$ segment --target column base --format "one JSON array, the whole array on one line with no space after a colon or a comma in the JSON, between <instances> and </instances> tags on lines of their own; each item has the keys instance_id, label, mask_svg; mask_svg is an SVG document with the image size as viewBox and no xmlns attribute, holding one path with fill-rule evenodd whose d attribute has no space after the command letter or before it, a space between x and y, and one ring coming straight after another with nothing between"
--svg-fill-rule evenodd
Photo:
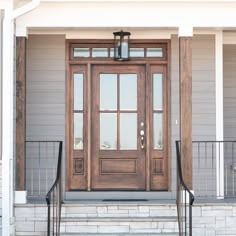
<instances>
[{"instance_id":1,"label":"column base","mask_svg":"<svg viewBox=\"0 0 236 236\"><path fill-rule=\"evenodd\" d=\"M15 191L15 203L18 204L26 204L27 202L27 191Z\"/></svg>"}]
</instances>

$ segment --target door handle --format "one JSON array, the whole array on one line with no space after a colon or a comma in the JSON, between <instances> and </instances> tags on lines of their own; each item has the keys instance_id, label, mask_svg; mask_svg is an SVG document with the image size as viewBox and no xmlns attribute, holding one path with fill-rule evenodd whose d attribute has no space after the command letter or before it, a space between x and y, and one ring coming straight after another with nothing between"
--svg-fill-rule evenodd
<instances>
[{"instance_id":1,"label":"door handle","mask_svg":"<svg viewBox=\"0 0 236 236\"><path fill-rule=\"evenodd\" d=\"M142 130L140 131L141 143L141 149L144 149L145 145L145 134L144 130Z\"/></svg>"}]
</instances>

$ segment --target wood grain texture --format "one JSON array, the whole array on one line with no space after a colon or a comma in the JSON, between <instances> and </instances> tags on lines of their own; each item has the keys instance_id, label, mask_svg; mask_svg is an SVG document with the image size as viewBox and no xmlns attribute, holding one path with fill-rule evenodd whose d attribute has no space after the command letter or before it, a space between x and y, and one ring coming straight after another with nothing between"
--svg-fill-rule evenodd
<instances>
[{"instance_id":1,"label":"wood grain texture","mask_svg":"<svg viewBox=\"0 0 236 236\"><path fill-rule=\"evenodd\" d=\"M150 136L151 134L150 143L151 157L150 161L151 165L151 190L161 190L165 191L168 190L169 176L170 169L168 159L170 141L169 132L169 128L168 123L169 125L170 114L168 113L168 109L170 101L168 95L169 91L168 90L167 65L151 65L151 69L150 71L151 75L150 88L150 93L149 91L151 101L150 124L151 129L150 130ZM162 100L163 98L162 105L162 110L157 112L154 107L154 97L153 76L156 74L162 74ZM154 114L162 114L162 119L163 147L160 149L154 149L154 134L155 130L154 125L154 117L153 119ZM162 174L156 173L155 168L157 158L162 164Z\"/></svg>"},{"instance_id":2,"label":"wood grain texture","mask_svg":"<svg viewBox=\"0 0 236 236\"><path fill-rule=\"evenodd\" d=\"M122 189L125 190L130 189L141 190L145 190L146 180L146 171L145 149L141 149L140 132L139 124L145 120L145 66L120 66L102 65L102 66L93 66L92 92L93 96L92 131L93 131L92 136L92 189L97 190L118 190ZM121 150L119 146L120 142L117 142L117 150L105 150L107 151L100 150L100 129L99 120L101 112L100 109L100 88L99 78L102 73L110 74L111 73L117 74L117 79L121 73L126 74L137 74L137 100L138 110L128 112L135 112L137 115L137 122L138 128L137 137L137 150ZM122 113L126 113L129 111L119 109L120 104L117 101L117 110L110 112L113 114L117 114L118 117ZM117 81L118 95L119 93L119 82ZM118 133L117 141L120 138ZM117 131L119 126L117 122ZM119 101L119 94L118 99Z\"/></svg>"},{"instance_id":3,"label":"wood grain texture","mask_svg":"<svg viewBox=\"0 0 236 236\"><path fill-rule=\"evenodd\" d=\"M83 158L84 162L86 187L86 191L97 190L126 190L130 189L151 191L149 190L169 190L170 182L170 127L170 103L169 78L170 40L132 40L131 47L161 47L163 50L163 58L131 58L131 60L124 63L114 61L113 58L77 58L73 56L73 50L77 47L86 47L90 48L90 53L92 47L100 47L104 45L109 48L113 46L113 41L67 40L67 63L70 76L66 80L71 81L73 73L85 67L86 81L84 106L86 107L84 119L84 138L87 142L87 146L83 155L78 152L73 151L73 123L72 114L70 114L66 129L69 134L68 153L67 160L70 174L67 176L68 190L82 189L79 181L78 176L71 176L73 165L71 165L73 158ZM137 73L140 77L137 88L138 98L138 122L137 137L138 149L135 153L129 150L124 151L106 151L100 150L99 139L100 135L99 114L99 99L100 95L99 82L99 73L109 73L118 73L118 79L120 73ZM164 149L161 151L157 150L153 150L153 130L152 87L152 77L153 73L162 73L164 81L163 91L164 97L163 111L164 109L163 119ZM124 157L130 160L137 159L137 168L135 173L139 173L134 178L134 167L133 162L119 162L118 167L112 162L102 161L105 159L113 158L115 160L120 160ZM141 143L139 135L141 121L145 122L145 148L141 150ZM67 112L71 113L73 105L73 83L70 81L70 87L67 98L67 106L72 106ZM125 177L123 173L118 174L128 168L129 176ZM101 173L102 167L102 163L105 170L110 176ZM117 125L119 122L119 117L121 113L118 108L117 113ZM117 136L120 137L120 126L118 124L117 128ZM118 137L116 146L120 147L120 141ZM125 113L133 113L133 111L126 110ZM119 100L119 85L118 87L118 102ZM161 164L155 164L157 159ZM103 111L103 113L110 113L110 111ZM127 163L131 164L128 167ZM119 108L119 101L117 105Z\"/></svg>"},{"instance_id":4,"label":"wood grain texture","mask_svg":"<svg viewBox=\"0 0 236 236\"><path fill-rule=\"evenodd\" d=\"M180 89L180 129L181 149L182 167L184 180L189 188L192 189L192 37L179 37L179 67Z\"/></svg>"},{"instance_id":5,"label":"wood grain texture","mask_svg":"<svg viewBox=\"0 0 236 236\"><path fill-rule=\"evenodd\" d=\"M145 119L146 129L146 191L150 191L151 189L151 180L150 182L151 176L151 165L150 161L151 157L151 145L150 147L151 134L152 134L150 125L151 121L151 117L150 115L146 115ZM145 81L146 85L145 98L146 114L150 114L152 109L150 98L151 88L151 69L150 64L147 63L145 68L146 70L146 79Z\"/></svg>"},{"instance_id":6,"label":"wood grain texture","mask_svg":"<svg viewBox=\"0 0 236 236\"><path fill-rule=\"evenodd\" d=\"M26 187L25 182L26 175L25 174L25 148L26 126L26 37L17 37L16 40L16 190L20 191L24 191Z\"/></svg>"},{"instance_id":7,"label":"wood grain texture","mask_svg":"<svg viewBox=\"0 0 236 236\"><path fill-rule=\"evenodd\" d=\"M90 191L91 191L91 154L91 104L92 97L91 92L91 64L88 64L87 67L87 190Z\"/></svg>"},{"instance_id":8,"label":"wood grain texture","mask_svg":"<svg viewBox=\"0 0 236 236\"><path fill-rule=\"evenodd\" d=\"M70 138L71 134L70 129L70 105L71 101L70 96L70 75L69 56L69 44L70 43L66 42L66 120L65 124L66 134L66 156L66 190L68 191L70 188L70 172L71 168L70 163L70 159L71 153L70 155L71 150L70 145Z\"/></svg>"}]
</instances>

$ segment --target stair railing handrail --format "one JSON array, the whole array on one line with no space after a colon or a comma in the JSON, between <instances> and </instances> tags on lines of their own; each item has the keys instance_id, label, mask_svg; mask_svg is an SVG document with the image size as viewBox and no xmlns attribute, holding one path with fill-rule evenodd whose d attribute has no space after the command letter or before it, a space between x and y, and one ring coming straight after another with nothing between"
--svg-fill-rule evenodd
<instances>
[{"instance_id":1,"label":"stair railing handrail","mask_svg":"<svg viewBox=\"0 0 236 236\"><path fill-rule=\"evenodd\" d=\"M59 236L60 234L61 211L62 197L62 177L61 179L62 166L61 161L62 163L62 152L63 142L59 140L59 146L58 159L57 166L56 179L54 183L46 195L46 199L48 211L47 222L47 236L51 236L51 226L52 228L52 235L55 236ZM52 218L51 215L51 202L52 204Z\"/></svg>"},{"instance_id":2,"label":"stair railing handrail","mask_svg":"<svg viewBox=\"0 0 236 236\"><path fill-rule=\"evenodd\" d=\"M181 157L179 145L180 145L180 141L176 141L176 147L177 167L177 198L176 200L178 217L179 231L179 235L182 236L188 236L186 235L192 236L192 207L194 200L194 196L186 184L183 178L182 170ZM187 194L188 193L189 198L187 201ZM189 211L187 213L187 209L188 207ZM184 201L182 203L182 201L184 197ZM184 213L184 216L181 214Z\"/></svg>"}]
</instances>

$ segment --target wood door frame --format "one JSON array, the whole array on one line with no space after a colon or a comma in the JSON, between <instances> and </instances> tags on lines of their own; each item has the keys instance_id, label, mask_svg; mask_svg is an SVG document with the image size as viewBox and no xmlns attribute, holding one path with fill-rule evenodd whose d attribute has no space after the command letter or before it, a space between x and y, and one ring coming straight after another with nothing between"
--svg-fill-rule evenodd
<instances>
[{"instance_id":1,"label":"wood door frame","mask_svg":"<svg viewBox=\"0 0 236 236\"><path fill-rule=\"evenodd\" d=\"M73 40L66 40L66 122L65 126L66 132L66 181L66 191L71 191L71 186L70 171L72 167L71 159L72 151L69 145L72 141L71 126L70 122L72 117L71 112L71 72L71 65L86 66L87 68L86 72L87 82L87 92L86 97L88 104L86 113L87 121L86 119L87 139L87 150L85 150L87 157L87 163L86 165L87 173L85 177L87 185L85 191L91 191L91 105L91 73L92 65L100 65L104 64L111 65L144 65L146 70L146 78L150 78L150 72L151 65L166 65L167 95L167 123L167 161L168 177L167 188L165 191L171 191L171 94L170 71L171 54L170 49L170 39L162 40L132 40L133 45L145 45L154 44L163 45L166 49L163 60L158 60L151 58L133 58L129 61L121 62L114 61L113 58L84 58L80 60L72 58L72 49L74 44L85 44L110 45L114 44L112 40L79 40L75 39ZM150 141L150 137L146 137L147 141L146 156L146 166L147 172L146 177L146 191L150 191L151 187L150 185L151 165L150 160L151 154ZM146 130L149 129L149 135L150 133L150 115L146 115ZM151 105L148 98L146 101L146 113L151 112ZM146 85L146 96L147 96L149 89Z\"/></svg>"},{"instance_id":2,"label":"wood door frame","mask_svg":"<svg viewBox=\"0 0 236 236\"><path fill-rule=\"evenodd\" d=\"M92 183L93 189L107 190L109 189L118 191L126 189L129 190L146 190L146 171L147 173L146 164L146 150L141 149L141 141L139 132L137 132L136 140L137 142L137 148L134 150L124 150L120 149L120 114L137 114L137 130L139 131L143 128L139 127L140 121L145 122L146 117L145 106L146 97L145 96L145 65L107 65L93 65L92 69L93 73L92 84L92 91L93 96L92 111L93 122L91 123L92 129L92 141L93 145L92 152L92 164L93 174ZM100 104L99 100L100 94L100 82L99 84L100 73L113 73L117 75L117 108L112 111L105 111L100 109ZM100 147L99 137L100 131L99 122L100 114L117 114L117 120L116 124L117 132L117 149L108 151L101 150ZM131 109L124 110L120 109L120 86L119 79L121 74L137 74L137 106L136 110ZM131 166L136 168L132 169L132 173L119 172L114 173L110 172L109 174L102 173L102 163L106 163L107 161L111 163L110 161L119 163L121 170L129 166L127 165L123 165L122 161L126 161L133 162ZM110 183L112 178L114 183ZM132 181L132 185L128 184ZM123 178L125 174L126 178Z\"/></svg>"}]
</instances>

